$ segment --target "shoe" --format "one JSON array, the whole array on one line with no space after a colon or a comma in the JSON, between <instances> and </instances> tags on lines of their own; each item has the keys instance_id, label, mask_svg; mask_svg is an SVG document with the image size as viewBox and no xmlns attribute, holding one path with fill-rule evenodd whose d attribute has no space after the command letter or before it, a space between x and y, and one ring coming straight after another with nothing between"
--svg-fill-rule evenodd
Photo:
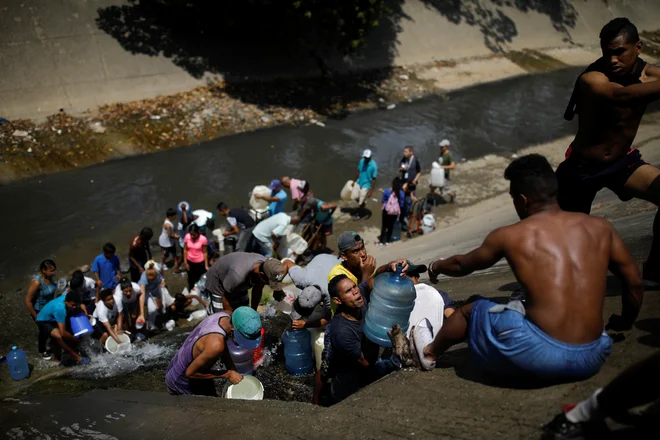
<instances>
[{"instance_id":1,"label":"shoe","mask_svg":"<svg viewBox=\"0 0 660 440\"><path fill-rule=\"evenodd\" d=\"M412 329L411 333L414 349L417 353L422 370L430 371L434 369L436 362L428 360L423 353L424 348L433 342L433 329L431 323L425 318L421 318Z\"/></svg>"},{"instance_id":2,"label":"shoe","mask_svg":"<svg viewBox=\"0 0 660 440\"><path fill-rule=\"evenodd\" d=\"M564 413L558 415L549 423L543 427L543 432L541 440L579 440L586 439L584 427L584 423L571 423L566 417Z\"/></svg>"},{"instance_id":3,"label":"shoe","mask_svg":"<svg viewBox=\"0 0 660 440\"><path fill-rule=\"evenodd\" d=\"M49 351L46 351L42 353L41 356L43 360L51 360L53 356Z\"/></svg>"},{"instance_id":4,"label":"shoe","mask_svg":"<svg viewBox=\"0 0 660 440\"><path fill-rule=\"evenodd\" d=\"M387 247L391 246L392 243L388 242L387 243L383 244Z\"/></svg>"},{"instance_id":5,"label":"shoe","mask_svg":"<svg viewBox=\"0 0 660 440\"><path fill-rule=\"evenodd\" d=\"M162 271L168 271L169 269L166 265L162 265Z\"/></svg>"}]
</instances>

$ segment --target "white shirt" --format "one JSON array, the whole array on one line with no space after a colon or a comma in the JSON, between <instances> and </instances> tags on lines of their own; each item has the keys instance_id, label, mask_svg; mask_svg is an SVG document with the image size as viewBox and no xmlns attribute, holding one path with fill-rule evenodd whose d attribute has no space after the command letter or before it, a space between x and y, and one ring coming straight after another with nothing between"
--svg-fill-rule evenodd
<instances>
[{"instance_id":1,"label":"white shirt","mask_svg":"<svg viewBox=\"0 0 660 440\"><path fill-rule=\"evenodd\" d=\"M132 289L131 296L127 297L124 295L120 285L117 285L113 294L119 312L123 312L123 308L133 308L137 301L138 297L141 293L141 287L136 283L132 282L131 285Z\"/></svg>"},{"instance_id":2,"label":"white shirt","mask_svg":"<svg viewBox=\"0 0 660 440\"><path fill-rule=\"evenodd\" d=\"M433 331L433 336L437 335L443 324L444 316L444 300L438 291L429 285L420 283L415 285L416 297L413 310L410 315L407 335L410 339L410 333L412 328L417 322L423 318L427 318L431 324Z\"/></svg>"},{"instance_id":3,"label":"white shirt","mask_svg":"<svg viewBox=\"0 0 660 440\"><path fill-rule=\"evenodd\" d=\"M99 301L96 305L96 307L93 313L93 316L103 323L109 322L111 324L115 324L117 316L120 311L116 301L112 309L108 309L103 301Z\"/></svg>"},{"instance_id":4,"label":"white shirt","mask_svg":"<svg viewBox=\"0 0 660 440\"><path fill-rule=\"evenodd\" d=\"M213 218L214 214L208 211L202 209L193 211L193 216L198 216L198 218L193 222L196 224L200 227L202 227L206 226L207 220Z\"/></svg>"},{"instance_id":5,"label":"white shirt","mask_svg":"<svg viewBox=\"0 0 660 440\"><path fill-rule=\"evenodd\" d=\"M256 225L253 231L253 235L261 242L270 242L272 234L276 236L281 236L285 235L287 227L288 227L291 221L291 217L284 213L278 213L262 221Z\"/></svg>"}]
</instances>

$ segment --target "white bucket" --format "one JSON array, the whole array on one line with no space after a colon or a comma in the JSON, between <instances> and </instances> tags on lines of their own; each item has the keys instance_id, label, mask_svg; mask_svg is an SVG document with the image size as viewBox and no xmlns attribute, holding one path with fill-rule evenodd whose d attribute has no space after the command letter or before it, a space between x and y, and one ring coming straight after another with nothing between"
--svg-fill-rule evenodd
<instances>
[{"instance_id":1,"label":"white bucket","mask_svg":"<svg viewBox=\"0 0 660 440\"><path fill-rule=\"evenodd\" d=\"M350 179L344 186L341 191L340 194L340 198L345 201L351 201L352 189L354 182Z\"/></svg>"},{"instance_id":2,"label":"white bucket","mask_svg":"<svg viewBox=\"0 0 660 440\"><path fill-rule=\"evenodd\" d=\"M255 194L258 194L262 196L270 196L272 191L266 186L262 185L259 185L254 187L251 193L249 203L250 207L257 211L265 210L268 206L269 202L265 200L254 198Z\"/></svg>"},{"instance_id":3,"label":"white bucket","mask_svg":"<svg viewBox=\"0 0 660 440\"><path fill-rule=\"evenodd\" d=\"M197 310L191 313L189 318L188 321L205 319L208 315L207 316L207 311L204 309L200 310Z\"/></svg>"},{"instance_id":4,"label":"white bucket","mask_svg":"<svg viewBox=\"0 0 660 440\"><path fill-rule=\"evenodd\" d=\"M282 312L288 315L293 311L293 305L296 297L299 290L293 286L284 288L283 293L284 291L284 297L281 301L277 303L277 308Z\"/></svg>"},{"instance_id":5,"label":"white bucket","mask_svg":"<svg viewBox=\"0 0 660 440\"><path fill-rule=\"evenodd\" d=\"M107 339L105 343L105 347L108 352L112 354L119 354L125 352L130 351L132 346L129 336L125 334L117 334L118 338L123 342L119 345L110 335Z\"/></svg>"},{"instance_id":6,"label":"white bucket","mask_svg":"<svg viewBox=\"0 0 660 440\"><path fill-rule=\"evenodd\" d=\"M225 396L228 399L257 400L263 400L264 390L262 383L256 378L250 375L244 375L242 380L238 384L230 385L227 389Z\"/></svg>"}]
</instances>

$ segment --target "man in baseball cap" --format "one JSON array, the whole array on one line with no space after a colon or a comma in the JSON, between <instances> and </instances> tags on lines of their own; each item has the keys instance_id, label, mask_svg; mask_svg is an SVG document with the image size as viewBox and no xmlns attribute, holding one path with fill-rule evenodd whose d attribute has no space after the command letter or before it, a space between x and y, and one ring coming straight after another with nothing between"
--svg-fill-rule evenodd
<instances>
[{"instance_id":1,"label":"man in baseball cap","mask_svg":"<svg viewBox=\"0 0 660 440\"><path fill-rule=\"evenodd\" d=\"M351 197L352 200L358 201L360 208L365 208L366 200L372 196L373 191L378 173L378 168L376 163L373 159L371 149L365 149L359 162L355 176Z\"/></svg>"},{"instance_id":2,"label":"man in baseball cap","mask_svg":"<svg viewBox=\"0 0 660 440\"><path fill-rule=\"evenodd\" d=\"M238 346L250 349L254 349L260 345L262 324L259 314L254 310L248 307L239 307L231 314L225 311L219 312L207 317L190 333L171 361L166 371L165 382L171 394L179 395L188 394L212 396L217 397L214 380L222 378L229 380L233 385L238 383L244 378L236 370L213 370L212 368L219 359L229 354L226 349L228 340L232 337Z\"/></svg>"},{"instance_id":3,"label":"man in baseball cap","mask_svg":"<svg viewBox=\"0 0 660 440\"><path fill-rule=\"evenodd\" d=\"M268 210L270 217L276 214L284 211L284 207L287 199L287 195L282 186L281 181L277 179L273 179L270 183L269 188L271 191L271 196L265 196L258 194L253 195L255 198L265 200L269 202Z\"/></svg>"},{"instance_id":4,"label":"man in baseball cap","mask_svg":"<svg viewBox=\"0 0 660 440\"><path fill-rule=\"evenodd\" d=\"M360 235L353 231L348 231L341 234L337 241L339 252L339 256L343 261L334 266L328 275L328 281L338 275L343 274L347 276L357 285L364 278L370 276L375 268L375 259L368 256L365 246L364 241ZM362 269L366 266L373 266L371 273L363 274Z\"/></svg>"},{"instance_id":5,"label":"man in baseball cap","mask_svg":"<svg viewBox=\"0 0 660 440\"><path fill-rule=\"evenodd\" d=\"M327 292L323 292L322 288L317 285L312 285L303 289L295 300L293 305L294 309L289 316L293 319L292 329L315 328L324 328L332 316L330 296Z\"/></svg>"},{"instance_id":6,"label":"man in baseball cap","mask_svg":"<svg viewBox=\"0 0 660 440\"><path fill-rule=\"evenodd\" d=\"M284 264L277 260L254 253L235 252L218 259L211 267L207 273L205 289L210 295L212 311L216 312L223 310L230 312L238 307L250 305L255 311L261 300L264 286L268 285L275 293L276 298L282 291L282 281L293 264L289 260ZM248 292L252 288L251 299Z\"/></svg>"}]
</instances>

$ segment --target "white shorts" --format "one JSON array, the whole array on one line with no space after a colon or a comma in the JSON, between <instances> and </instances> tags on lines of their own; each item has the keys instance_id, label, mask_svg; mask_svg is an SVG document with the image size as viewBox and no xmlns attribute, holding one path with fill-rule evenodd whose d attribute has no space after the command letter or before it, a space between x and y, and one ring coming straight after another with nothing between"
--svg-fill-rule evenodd
<instances>
[{"instance_id":1,"label":"white shorts","mask_svg":"<svg viewBox=\"0 0 660 440\"><path fill-rule=\"evenodd\" d=\"M358 201L359 204L362 204L366 202L368 191L369 193L369 188L366 188L360 187L356 182L353 186L352 190L351 199L355 201Z\"/></svg>"}]
</instances>

